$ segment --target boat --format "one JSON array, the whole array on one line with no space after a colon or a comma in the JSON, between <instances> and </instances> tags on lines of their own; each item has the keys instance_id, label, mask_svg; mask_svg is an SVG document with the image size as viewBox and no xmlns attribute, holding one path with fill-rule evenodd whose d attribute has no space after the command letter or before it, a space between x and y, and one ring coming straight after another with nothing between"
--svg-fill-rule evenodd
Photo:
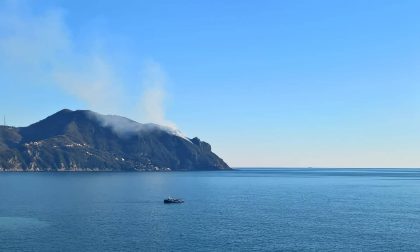
<instances>
[{"instance_id":1,"label":"boat","mask_svg":"<svg viewBox=\"0 0 420 252\"><path fill-rule=\"evenodd\" d=\"M174 198L170 197L166 198L168 199L164 199L164 203L166 204L179 203L183 203L185 202L181 199Z\"/></svg>"}]
</instances>

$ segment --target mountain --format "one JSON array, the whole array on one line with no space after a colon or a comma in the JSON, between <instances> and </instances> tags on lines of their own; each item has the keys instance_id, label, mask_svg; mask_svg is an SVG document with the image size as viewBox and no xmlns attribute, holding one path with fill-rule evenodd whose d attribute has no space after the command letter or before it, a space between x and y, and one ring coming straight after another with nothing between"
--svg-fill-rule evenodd
<instances>
[{"instance_id":1,"label":"mountain","mask_svg":"<svg viewBox=\"0 0 420 252\"><path fill-rule=\"evenodd\" d=\"M184 136L177 130L155 124L141 124L123 117L110 115L104 115L86 110L73 110L64 109L42 120L27 127L18 127L0 126L0 171L7 171L144 171L217 170L230 169L226 163L211 151L211 146L197 138L190 139Z\"/></svg>"}]
</instances>

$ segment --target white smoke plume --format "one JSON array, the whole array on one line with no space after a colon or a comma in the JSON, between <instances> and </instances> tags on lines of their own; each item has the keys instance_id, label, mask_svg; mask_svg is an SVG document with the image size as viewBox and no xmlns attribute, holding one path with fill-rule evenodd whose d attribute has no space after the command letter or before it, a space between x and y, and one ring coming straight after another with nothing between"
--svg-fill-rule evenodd
<instances>
[{"instance_id":1,"label":"white smoke plume","mask_svg":"<svg viewBox=\"0 0 420 252\"><path fill-rule=\"evenodd\" d=\"M122 85L120 85L113 72L112 66L99 57L95 57L89 62L85 62L85 69L70 69L66 68L55 71L53 73L54 82L61 86L64 90L78 99L84 101L89 108L95 111L102 111L108 113L119 113L121 110L121 102L123 95Z\"/></svg>"},{"instance_id":2,"label":"white smoke plume","mask_svg":"<svg viewBox=\"0 0 420 252\"><path fill-rule=\"evenodd\" d=\"M123 115L138 121L149 122L175 128L175 124L168 120L165 115L165 103L167 78L159 63L149 60L141 70L142 76L137 82L140 87L136 99L127 99L134 96L132 88L120 78L123 74L118 73L117 69L110 60L111 56L105 52L97 53L94 44L90 50L78 50L77 46L72 39L74 35L65 21L64 11L53 9L40 14L35 14L17 2L0 3L0 74L4 71L15 75L16 79L23 78L29 82L34 82L46 84L64 91L85 104L87 108L101 113ZM130 74L137 77L138 72Z\"/></svg>"},{"instance_id":3,"label":"white smoke plume","mask_svg":"<svg viewBox=\"0 0 420 252\"><path fill-rule=\"evenodd\" d=\"M175 124L167 120L165 116L165 103L166 93L165 86L167 79L166 75L162 69L159 64L153 61L149 61L144 65L142 73L143 79L142 81L143 93L140 98L138 106L141 114L145 116L144 121L146 121L154 123L171 127L176 128Z\"/></svg>"},{"instance_id":4,"label":"white smoke plume","mask_svg":"<svg viewBox=\"0 0 420 252\"><path fill-rule=\"evenodd\" d=\"M94 112L88 113L88 115L101 123L102 126L111 128L113 131L121 137L129 137L133 135L151 131L156 130L166 131L167 133L183 138L188 141L191 141L183 133L175 128L167 126L151 123L143 124L136 122L124 117L112 115L104 115Z\"/></svg>"}]
</instances>

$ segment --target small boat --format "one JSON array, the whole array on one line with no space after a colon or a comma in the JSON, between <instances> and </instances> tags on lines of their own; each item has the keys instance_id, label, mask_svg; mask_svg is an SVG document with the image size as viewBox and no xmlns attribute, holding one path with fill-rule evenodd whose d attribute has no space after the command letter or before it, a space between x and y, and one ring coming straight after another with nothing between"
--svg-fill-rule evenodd
<instances>
[{"instance_id":1,"label":"small boat","mask_svg":"<svg viewBox=\"0 0 420 252\"><path fill-rule=\"evenodd\" d=\"M178 199L170 197L166 198L168 199L164 199L164 203L166 204L177 203L183 203L185 202L181 199Z\"/></svg>"}]
</instances>

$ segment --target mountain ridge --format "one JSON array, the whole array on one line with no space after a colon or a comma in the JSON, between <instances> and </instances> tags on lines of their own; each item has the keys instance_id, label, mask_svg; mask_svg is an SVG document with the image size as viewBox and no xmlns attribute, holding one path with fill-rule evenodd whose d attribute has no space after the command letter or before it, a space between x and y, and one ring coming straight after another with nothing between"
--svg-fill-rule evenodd
<instances>
[{"instance_id":1,"label":"mountain ridge","mask_svg":"<svg viewBox=\"0 0 420 252\"><path fill-rule=\"evenodd\" d=\"M54 114L26 127L20 127L0 126L0 171L158 171L201 170L222 170L231 169L224 161L211 151L211 146L198 138L186 138L180 131L156 124L142 124L124 117L113 115L104 115L88 110L75 110L63 109Z\"/></svg>"}]
</instances>

